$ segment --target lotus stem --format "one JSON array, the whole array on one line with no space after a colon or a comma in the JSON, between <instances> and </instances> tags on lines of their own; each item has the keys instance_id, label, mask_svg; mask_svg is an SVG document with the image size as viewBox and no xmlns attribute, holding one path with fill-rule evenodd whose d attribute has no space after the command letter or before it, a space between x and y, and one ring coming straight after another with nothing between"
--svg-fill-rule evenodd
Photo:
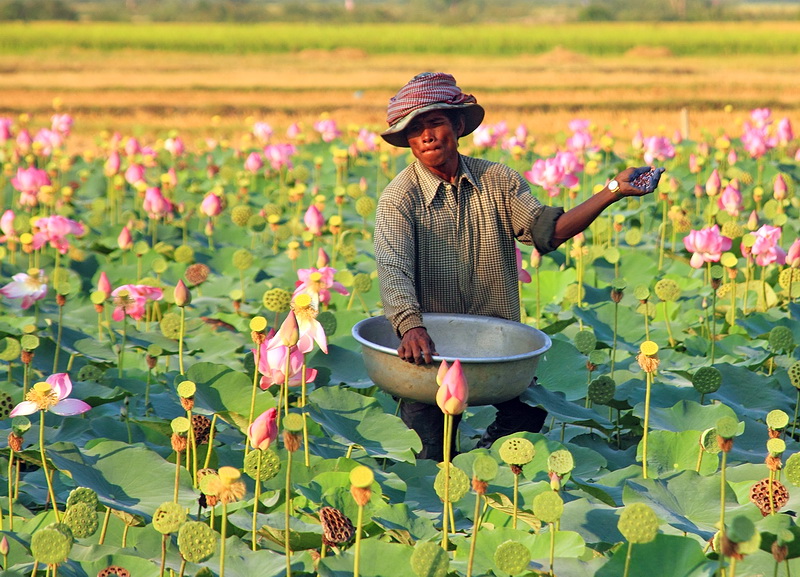
<instances>
[{"instance_id":1,"label":"lotus stem","mask_svg":"<svg viewBox=\"0 0 800 577\"><path fill-rule=\"evenodd\" d=\"M55 514L56 522L61 522L51 478L48 469L46 459L44 439L45 425L45 415L46 411L40 409L40 427L39 431L40 451L43 471L48 485L48 492L52 505Z\"/></svg>"},{"instance_id":2,"label":"lotus stem","mask_svg":"<svg viewBox=\"0 0 800 577\"><path fill-rule=\"evenodd\" d=\"M642 454L643 478L648 479L647 463L648 450L648 434L650 410L650 403L652 383L652 373L648 372L646 374L646 386L645 409L645 413L643 427Z\"/></svg>"},{"instance_id":3,"label":"lotus stem","mask_svg":"<svg viewBox=\"0 0 800 577\"><path fill-rule=\"evenodd\" d=\"M13 506L14 492L13 481L14 477L13 472L13 467L15 459L15 453L12 447L10 450L8 466L8 506L9 526L9 530L13 532Z\"/></svg>"},{"instance_id":4,"label":"lotus stem","mask_svg":"<svg viewBox=\"0 0 800 577\"><path fill-rule=\"evenodd\" d=\"M664 254L666 239L666 224L668 221L668 203L665 197L662 206L662 219L660 228L659 251L658 271L662 271L664 260Z\"/></svg>"},{"instance_id":5,"label":"lotus stem","mask_svg":"<svg viewBox=\"0 0 800 577\"><path fill-rule=\"evenodd\" d=\"M103 523L98 543L99 545L103 545L104 541L107 531L111 513L111 508L106 507Z\"/></svg>"},{"instance_id":6,"label":"lotus stem","mask_svg":"<svg viewBox=\"0 0 800 577\"><path fill-rule=\"evenodd\" d=\"M555 577L554 569L555 547L555 535L556 529L554 523L550 523L550 544L549 555L550 573L551 577Z\"/></svg>"},{"instance_id":7,"label":"lotus stem","mask_svg":"<svg viewBox=\"0 0 800 577\"><path fill-rule=\"evenodd\" d=\"M619 303L615 301L614 304L613 337L612 343L612 347L610 357L610 375L613 380L614 377L615 361L615 357L617 348L618 330L618 319Z\"/></svg>"},{"instance_id":8,"label":"lotus stem","mask_svg":"<svg viewBox=\"0 0 800 577\"><path fill-rule=\"evenodd\" d=\"M220 566L220 577L224 577L225 573L225 567L227 527L227 502L222 498L222 509L221 532Z\"/></svg>"},{"instance_id":9,"label":"lotus stem","mask_svg":"<svg viewBox=\"0 0 800 577\"><path fill-rule=\"evenodd\" d=\"M800 388L797 392L797 397L795 407L793 422L791 437L794 438L795 430L797 422L798 416L798 407L800 407Z\"/></svg>"},{"instance_id":10,"label":"lotus stem","mask_svg":"<svg viewBox=\"0 0 800 577\"><path fill-rule=\"evenodd\" d=\"M715 347L717 327L716 322L716 303L717 291L712 287L712 309L711 313L712 317L711 349L711 365L713 365L715 361Z\"/></svg>"},{"instance_id":11,"label":"lotus stem","mask_svg":"<svg viewBox=\"0 0 800 577\"><path fill-rule=\"evenodd\" d=\"M725 505L726 481L727 451L722 451L720 478L720 534L721 538L725 536ZM720 552L720 570L724 575L724 555Z\"/></svg>"},{"instance_id":12,"label":"lotus stem","mask_svg":"<svg viewBox=\"0 0 800 577\"><path fill-rule=\"evenodd\" d=\"M291 558L290 535L290 522L292 505L291 494L291 471L293 451L287 449L287 459L286 482L286 499L285 522L285 530L284 543L286 562L286 576L291 577Z\"/></svg>"},{"instance_id":13,"label":"lotus stem","mask_svg":"<svg viewBox=\"0 0 800 577\"><path fill-rule=\"evenodd\" d=\"M251 531L252 529L252 550L257 551L257 516L261 485L261 449L253 449L259 452L256 467L255 490L252 524Z\"/></svg>"},{"instance_id":14,"label":"lotus stem","mask_svg":"<svg viewBox=\"0 0 800 577\"><path fill-rule=\"evenodd\" d=\"M176 451L176 464L174 484L174 502L178 504L179 486L179 476L182 458L180 452Z\"/></svg>"},{"instance_id":15,"label":"lotus stem","mask_svg":"<svg viewBox=\"0 0 800 577\"><path fill-rule=\"evenodd\" d=\"M631 558L632 547L633 543L629 542L628 547L626 554L623 577L628 577L629 573Z\"/></svg>"},{"instance_id":16,"label":"lotus stem","mask_svg":"<svg viewBox=\"0 0 800 577\"><path fill-rule=\"evenodd\" d=\"M182 558L180 567L179 572L179 577L184 577L186 565L186 560Z\"/></svg>"},{"instance_id":17,"label":"lotus stem","mask_svg":"<svg viewBox=\"0 0 800 577\"><path fill-rule=\"evenodd\" d=\"M308 469L310 466L310 457L308 441L308 431L306 406L307 398L306 365L304 361L301 370L301 404L303 423L303 434L304 456L304 464Z\"/></svg>"},{"instance_id":18,"label":"lotus stem","mask_svg":"<svg viewBox=\"0 0 800 577\"><path fill-rule=\"evenodd\" d=\"M254 356L255 364L253 378L250 407L248 419L248 428L253 422L258 382L259 367L261 354L261 345L256 342L256 346ZM250 443L245 443L245 456L249 454L250 447Z\"/></svg>"},{"instance_id":19,"label":"lotus stem","mask_svg":"<svg viewBox=\"0 0 800 577\"><path fill-rule=\"evenodd\" d=\"M118 377L122 379L123 373L124 351L126 344L126 340L127 336L126 332L127 324L127 312L123 312L123 321L122 340L120 346L118 358Z\"/></svg>"},{"instance_id":20,"label":"lotus stem","mask_svg":"<svg viewBox=\"0 0 800 577\"><path fill-rule=\"evenodd\" d=\"M290 361L290 357L291 347L287 347L284 377L284 382L280 391L284 406L284 416L288 415L288 393L289 383ZM279 401L278 412L280 414L280 403Z\"/></svg>"},{"instance_id":21,"label":"lotus stem","mask_svg":"<svg viewBox=\"0 0 800 577\"><path fill-rule=\"evenodd\" d=\"M360 559L361 535L363 528L363 520L364 506L359 503L358 508L355 543L354 548L354 553L355 557L354 562L354 570L353 577L359 577L360 571Z\"/></svg>"},{"instance_id":22,"label":"lotus stem","mask_svg":"<svg viewBox=\"0 0 800 577\"><path fill-rule=\"evenodd\" d=\"M472 573L474 557L476 547L478 532L481 525L481 512L480 508L481 498L481 494L477 493L476 494L473 522L473 528L472 532L466 577L471 577Z\"/></svg>"},{"instance_id":23,"label":"lotus stem","mask_svg":"<svg viewBox=\"0 0 800 577\"><path fill-rule=\"evenodd\" d=\"M190 428L188 434L188 446L191 452L191 469L189 466L189 454L187 451L187 469L190 469L193 485L196 489L198 485L197 474L198 467L197 448L197 442L194 427L192 424L192 412L190 409L187 413L187 417L190 424Z\"/></svg>"},{"instance_id":24,"label":"lotus stem","mask_svg":"<svg viewBox=\"0 0 800 577\"><path fill-rule=\"evenodd\" d=\"M537 266L535 271L536 283L536 327L539 328L541 316L541 309L540 288L540 284L539 267Z\"/></svg>"},{"instance_id":25,"label":"lotus stem","mask_svg":"<svg viewBox=\"0 0 800 577\"><path fill-rule=\"evenodd\" d=\"M167 533L162 535L161 552L161 561L160 568L159 577L164 577L165 571L166 562L167 542L168 537Z\"/></svg>"},{"instance_id":26,"label":"lotus stem","mask_svg":"<svg viewBox=\"0 0 800 577\"><path fill-rule=\"evenodd\" d=\"M208 448L206 456L204 463L204 468L209 468L210 461L214 438L215 426L217 418L217 414L215 412L212 417L209 434L208 444Z\"/></svg>"},{"instance_id":27,"label":"lotus stem","mask_svg":"<svg viewBox=\"0 0 800 577\"><path fill-rule=\"evenodd\" d=\"M56 344L54 353L53 372L54 374L58 372L58 363L63 331L63 305L61 302L62 295L57 295L56 298L58 303L58 323Z\"/></svg>"},{"instance_id":28,"label":"lotus stem","mask_svg":"<svg viewBox=\"0 0 800 577\"><path fill-rule=\"evenodd\" d=\"M512 519L512 528L516 529L517 525L518 509L519 478L519 474L515 473L514 476L513 504Z\"/></svg>"},{"instance_id":29,"label":"lotus stem","mask_svg":"<svg viewBox=\"0 0 800 577\"><path fill-rule=\"evenodd\" d=\"M449 518L448 509L450 493L449 475L450 473L450 451L452 431L452 416L446 413L444 415L444 445L443 449L444 457L444 488L443 525L442 548L446 551L448 550L449 528Z\"/></svg>"},{"instance_id":30,"label":"lotus stem","mask_svg":"<svg viewBox=\"0 0 800 577\"><path fill-rule=\"evenodd\" d=\"M127 537L130 527L131 526L126 523L124 528L123 531L121 539L121 547L125 549L127 542Z\"/></svg>"},{"instance_id":31,"label":"lotus stem","mask_svg":"<svg viewBox=\"0 0 800 577\"><path fill-rule=\"evenodd\" d=\"M669 342L671 347L674 347L676 343L671 330L671 325L669 319L669 312L668 310L667 301L663 301L665 322L667 330Z\"/></svg>"},{"instance_id":32,"label":"lotus stem","mask_svg":"<svg viewBox=\"0 0 800 577\"><path fill-rule=\"evenodd\" d=\"M180 324L178 344L179 344L179 366L180 376L185 374L184 368L183 355L184 346L185 324L185 305L180 307Z\"/></svg>"}]
</instances>

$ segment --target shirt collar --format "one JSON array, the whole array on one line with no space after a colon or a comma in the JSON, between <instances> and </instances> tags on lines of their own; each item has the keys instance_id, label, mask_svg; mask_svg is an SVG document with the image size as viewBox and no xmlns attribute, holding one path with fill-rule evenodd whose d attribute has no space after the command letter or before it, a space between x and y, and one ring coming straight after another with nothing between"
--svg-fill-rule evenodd
<instances>
[{"instance_id":1,"label":"shirt collar","mask_svg":"<svg viewBox=\"0 0 800 577\"><path fill-rule=\"evenodd\" d=\"M426 205L429 205L433 200L441 185L448 183L432 173L422 164L416 161L415 166L417 177ZM464 178L472 185L475 190L480 190L471 172L464 161L464 157L459 154L459 167L456 182L457 187Z\"/></svg>"}]
</instances>

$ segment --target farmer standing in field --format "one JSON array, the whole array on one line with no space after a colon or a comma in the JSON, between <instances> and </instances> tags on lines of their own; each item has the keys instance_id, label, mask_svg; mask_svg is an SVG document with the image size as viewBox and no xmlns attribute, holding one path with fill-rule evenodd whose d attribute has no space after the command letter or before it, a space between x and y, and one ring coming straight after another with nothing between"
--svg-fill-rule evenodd
<instances>
[{"instance_id":1,"label":"farmer standing in field","mask_svg":"<svg viewBox=\"0 0 800 577\"><path fill-rule=\"evenodd\" d=\"M391 180L381 196L376 215L374 245L384 311L401 340L397 353L407 363L430 364L436 348L424 325L424 312L474 314L520 321L515 241L534 246L543 255L587 228L607 206L626 196L641 196L654 190L663 169L656 169L643 190L629 183L645 170L628 168L616 176L598 193L569 211L540 204L521 175L504 165L458 154L458 139L473 132L481 124L485 112L472 95L461 92L453 76L443 73L421 73L411 80L388 102L387 121L389 127L381 136L393 146L409 147L416 160ZM498 438L519 431L539 432L544 422L547 412L516 399L496 404L496 418L480 439L478 447L489 447ZM404 423L419 434L424 446L418 457L443 460L443 418L437 405L402 400L400 413Z\"/></svg>"}]
</instances>

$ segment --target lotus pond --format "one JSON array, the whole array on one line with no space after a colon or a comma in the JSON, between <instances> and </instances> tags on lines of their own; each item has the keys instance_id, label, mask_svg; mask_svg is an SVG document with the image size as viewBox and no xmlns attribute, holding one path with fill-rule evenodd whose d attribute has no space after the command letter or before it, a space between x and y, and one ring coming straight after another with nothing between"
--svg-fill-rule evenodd
<instances>
[{"instance_id":1,"label":"lotus pond","mask_svg":"<svg viewBox=\"0 0 800 577\"><path fill-rule=\"evenodd\" d=\"M758 108L727 132L694 139L602 130L587 121L574 121L557 143L540 144L521 127L484 126L462 142L462 151L507 163L526 175L543 202L571 207L600 188L624 166L652 164L667 169L655 194L614 204L583 234L546 256L521 246L520 291L526 322L551 335L553 345L538 365L539 384L523 398L550 411L544 431L502 438L488 451L473 448L495 412L491 406L468 406L457 435L458 453L448 465L413 458L421 441L397 416L397 402L371 383L350 330L358 320L382 314L370 237L381 188L410 160L404 151L384 149L369 128L339 129L332 118L279 134L260 121L249 134L215 134L191 147L175 133L153 142L103 133L91 150L70 150L71 117L0 119L1 202L0 423L8 440L0 450L0 576L55 575L79 577L196 575L237 577L383 575L727 576L800 574L800 461L798 446L800 272L798 143L788 122Z\"/></svg>"}]
</instances>

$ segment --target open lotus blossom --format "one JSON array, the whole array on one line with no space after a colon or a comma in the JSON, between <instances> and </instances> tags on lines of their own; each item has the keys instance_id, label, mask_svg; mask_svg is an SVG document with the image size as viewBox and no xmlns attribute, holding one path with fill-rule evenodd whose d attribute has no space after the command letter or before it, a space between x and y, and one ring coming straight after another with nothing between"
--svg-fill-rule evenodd
<instances>
[{"instance_id":1,"label":"open lotus blossom","mask_svg":"<svg viewBox=\"0 0 800 577\"><path fill-rule=\"evenodd\" d=\"M693 253L690 262L691 266L695 268L700 268L704 263L711 262L719 262L722 253L730 249L732 242L730 238L721 235L718 224L713 226L699 230L692 230L683 240L686 249Z\"/></svg>"},{"instance_id":2,"label":"open lotus blossom","mask_svg":"<svg viewBox=\"0 0 800 577\"><path fill-rule=\"evenodd\" d=\"M33 236L33 249L39 249L46 243L48 243L62 254L66 254L69 249L69 243L66 237L69 235L81 236L85 233L85 229L84 225L80 223L59 215L54 215L37 219L34 224L36 231Z\"/></svg>"},{"instance_id":3,"label":"open lotus blossom","mask_svg":"<svg viewBox=\"0 0 800 577\"><path fill-rule=\"evenodd\" d=\"M291 157L296 153L296 149L294 145L286 143L281 143L279 144L272 144L265 147L263 151L264 152L264 156L269 162L272 169L278 171L284 168L291 169L292 167Z\"/></svg>"},{"instance_id":4,"label":"open lotus blossom","mask_svg":"<svg viewBox=\"0 0 800 577\"><path fill-rule=\"evenodd\" d=\"M277 410L274 408L270 408L255 419L248 428L247 434L249 442L254 449L265 450L277 439L278 432L277 421Z\"/></svg>"},{"instance_id":5,"label":"open lotus blossom","mask_svg":"<svg viewBox=\"0 0 800 577\"><path fill-rule=\"evenodd\" d=\"M516 149L525 149L528 143L528 131L526 126L522 124L518 125L513 134L507 136L502 143L502 150L513 151Z\"/></svg>"},{"instance_id":6,"label":"open lotus blossom","mask_svg":"<svg viewBox=\"0 0 800 577\"><path fill-rule=\"evenodd\" d=\"M305 359L305 354L296 347L290 347L284 346L280 339L273 338L261 343L258 370L262 376L260 380L260 387L265 390L273 385L280 385L286 383L286 370L287 354L289 357L289 386L300 386L302 382L302 369ZM317 375L317 369L306 368L306 382L310 383L314 381Z\"/></svg>"},{"instance_id":7,"label":"open lotus blossom","mask_svg":"<svg viewBox=\"0 0 800 577\"><path fill-rule=\"evenodd\" d=\"M153 219L158 219L162 218L173 211L173 205L162 193L160 188L156 187L149 187L146 190L143 202L143 209L147 212L149 217Z\"/></svg>"},{"instance_id":8,"label":"open lotus blossom","mask_svg":"<svg viewBox=\"0 0 800 577\"><path fill-rule=\"evenodd\" d=\"M331 142L341 136L341 132L338 128L335 120L328 118L324 118L318 121L313 124L313 128L319 133L324 142Z\"/></svg>"},{"instance_id":9,"label":"open lotus blossom","mask_svg":"<svg viewBox=\"0 0 800 577\"><path fill-rule=\"evenodd\" d=\"M786 252L778 245L781 235L781 228L764 224L754 233L756 239L751 248L752 255L755 257L756 264L760 266L766 266L773 263L780 264L784 264L786 259Z\"/></svg>"},{"instance_id":10,"label":"open lotus blossom","mask_svg":"<svg viewBox=\"0 0 800 577\"><path fill-rule=\"evenodd\" d=\"M139 183L145 183L145 171L144 167L140 164L131 163L128 167L125 172L124 176L126 181L133 186L137 185Z\"/></svg>"},{"instance_id":11,"label":"open lotus blossom","mask_svg":"<svg viewBox=\"0 0 800 577\"><path fill-rule=\"evenodd\" d=\"M350 294L348 290L339 282L335 280L336 269L326 266L319 268L300 269L297 271L298 279L294 294L307 293L311 295L313 299L324 305L330 304L331 296L330 289L334 290L341 294L346 296Z\"/></svg>"},{"instance_id":12,"label":"open lotus blossom","mask_svg":"<svg viewBox=\"0 0 800 577\"><path fill-rule=\"evenodd\" d=\"M0 289L0 294L12 299L22 299L21 308L26 309L30 307L34 302L42 299L46 296L47 290L46 278L40 269L32 268L26 273L22 272L12 276L12 281Z\"/></svg>"},{"instance_id":13,"label":"open lotus blossom","mask_svg":"<svg viewBox=\"0 0 800 577\"><path fill-rule=\"evenodd\" d=\"M311 351L315 342L323 352L327 354L327 339L323 328L317 319L318 309L318 305L308 293L301 293L295 295L292 301L292 311L295 315L297 322L299 333L299 338L297 342L297 347L301 352L306 353Z\"/></svg>"},{"instance_id":14,"label":"open lotus blossom","mask_svg":"<svg viewBox=\"0 0 800 577\"><path fill-rule=\"evenodd\" d=\"M183 141L180 137L176 137L172 138L167 138L164 142L164 149L168 151L174 157L178 157L182 155L185 151L185 145Z\"/></svg>"},{"instance_id":15,"label":"open lotus blossom","mask_svg":"<svg viewBox=\"0 0 800 577\"><path fill-rule=\"evenodd\" d=\"M110 294L116 307L111 317L116 321L122 321L126 314L136 320L141 319L145 312L147 300L161 300L163 293L162 289L145 285L139 285L127 284L117 288Z\"/></svg>"},{"instance_id":16,"label":"open lotus blossom","mask_svg":"<svg viewBox=\"0 0 800 577\"><path fill-rule=\"evenodd\" d=\"M549 196L554 197L560 195L560 187L571 187L576 186L579 182L577 178L572 174L567 172L564 167L560 158L556 157L543 159L537 159L530 170L525 172L524 175L529 181L543 188L547 191Z\"/></svg>"},{"instance_id":17,"label":"open lotus blossom","mask_svg":"<svg viewBox=\"0 0 800 577\"><path fill-rule=\"evenodd\" d=\"M260 121L262 122L255 122L253 126L253 134L257 139L263 143L268 142L272 135L274 131L270 124L266 122Z\"/></svg>"},{"instance_id":18,"label":"open lotus blossom","mask_svg":"<svg viewBox=\"0 0 800 577\"><path fill-rule=\"evenodd\" d=\"M463 413L467 406L468 394L468 387L460 361L456 359L441 379L441 383L436 394L436 400L437 404L443 413L450 415L457 415Z\"/></svg>"},{"instance_id":19,"label":"open lotus blossom","mask_svg":"<svg viewBox=\"0 0 800 577\"><path fill-rule=\"evenodd\" d=\"M4 234L0 238L0 242L4 242L18 238L14 225L14 221L16 216L12 209L7 209L0 218L0 231Z\"/></svg>"},{"instance_id":20,"label":"open lotus blossom","mask_svg":"<svg viewBox=\"0 0 800 577\"><path fill-rule=\"evenodd\" d=\"M15 406L8 416L13 417L31 415L38 411L49 411L62 416L70 416L82 414L92 407L82 400L68 398L72 390L72 383L67 373L58 373L50 376L44 381L35 384L27 393L24 401Z\"/></svg>"},{"instance_id":21,"label":"open lotus blossom","mask_svg":"<svg viewBox=\"0 0 800 577\"><path fill-rule=\"evenodd\" d=\"M657 160L662 162L675 157L676 152L674 147L668 137L653 136L645 139L643 144L644 150L643 160L646 164L651 165Z\"/></svg>"},{"instance_id":22,"label":"open lotus blossom","mask_svg":"<svg viewBox=\"0 0 800 577\"><path fill-rule=\"evenodd\" d=\"M788 144L794 139L794 135L792 125L790 119L784 116L778 123L776 129L776 136L780 145L784 146Z\"/></svg>"},{"instance_id":23,"label":"open lotus blossom","mask_svg":"<svg viewBox=\"0 0 800 577\"><path fill-rule=\"evenodd\" d=\"M23 206L36 206L38 203L38 196L39 192L43 186L49 186L51 182L45 170L32 167L30 168L18 168L16 176L11 179L11 183L14 188L20 192L19 204Z\"/></svg>"},{"instance_id":24,"label":"open lotus blossom","mask_svg":"<svg viewBox=\"0 0 800 577\"><path fill-rule=\"evenodd\" d=\"M57 132L46 128L42 128L35 134L34 141L39 147L38 149L42 155L47 156L52 155L54 149L62 148L63 144L63 136Z\"/></svg>"},{"instance_id":25,"label":"open lotus blossom","mask_svg":"<svg viewBox=\"0 0 800 577\"><path fill-rule=\"evenodd\" d=\"M591 121L584 119L575 119L569 122L569 129L574 132L567 140L566 145L568 149L576 153L583 153L593 147L593 139L590 131Z\"/></svg>"},{"instance_id":26,"label":"open lotus blossom","mask_svg":"<svg viewBox=\"0 0 800 577\"><path fill-rule=\"evenodd\" d=\"M482 124L473 132L473 142L476 146L484 148L491 148L497 145L500 140L507 134L508 130L506 122L502 121L499 123L494 125Z\"/></svg>"},{"instance_id":27,"label":"open lotus blossom","mask_svg":"<svg viewBox=\"0 0 800 577\"><path fill-rule=\"evenodd\" d=\"M519 248L515 247L516 260L516 264L518 277L518 281L524 283L530 283L532 280L530 273L522 267L522 254Z\"/></svg>"},{"instance_id":28,"label":"open lotus blossom","mask_svg":"<svg viewBox=\"0 0 800 577\"><path fill-rule=\"evenodd\" d=\"M11 118L5 117L0 117L0 145L2 145L13 138L13 130L12 132L13 121Z\"/></svg>"}]
</instances>

